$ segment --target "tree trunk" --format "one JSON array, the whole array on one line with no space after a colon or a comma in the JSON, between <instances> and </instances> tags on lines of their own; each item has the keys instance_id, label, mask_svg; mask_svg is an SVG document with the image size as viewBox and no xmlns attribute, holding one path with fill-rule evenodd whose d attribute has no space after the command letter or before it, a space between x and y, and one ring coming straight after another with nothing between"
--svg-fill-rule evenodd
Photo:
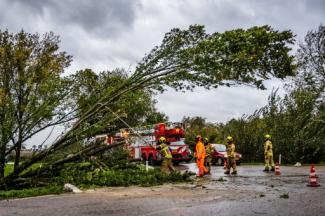
<instances>
[{"instance_id":1,"label":"tree trunk","mask_svg":"<svg viewBox=\"0 0 325 216\"><path fill-rule=\"evenodd\" d=\"M22 143L22 133L21 129L19 129L18 134L18 139L17 144L15 150L16 152L14 166L14 172L16 172L18 167L19 167L21 153Z\"/></svg>"},{"instance_id":2,"label":"tree trunk","mask_svg":"<svg viewBox=\"0 0 325 216\"><path fill-rule=\"evenodd\" d=\"M6 158L5 154L6 148L6 143L5 143L2 141L1 140L0 147L0 185L3 184L5 176L4 177L6 163L5 158Z\"/></svg>"},{"instance_id":3,"label":"tree trunk","mask_svg":"<svg viewBox=\"0 0 325 216\"><path fill-rule=\"evenodd\" d=\"M3 155L1 151L0 156L0 183L1 183L4 177L5 163L6 165L5 161L5 158L4 153Z\"/></svg>"}]
</instances>

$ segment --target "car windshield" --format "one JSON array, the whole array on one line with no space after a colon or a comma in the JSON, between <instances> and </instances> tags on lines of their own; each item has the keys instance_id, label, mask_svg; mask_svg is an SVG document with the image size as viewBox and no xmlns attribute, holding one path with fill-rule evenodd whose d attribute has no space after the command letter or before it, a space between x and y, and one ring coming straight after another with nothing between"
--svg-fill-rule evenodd
<instances>
[{"instance_id":1,"label":"car windshield","mask_svg":"<svg viewBox=\"0 0 325 216\"><path fill-rule=\"evenodd\" d=\"M226 146L221 144L218 144L214 145L215 150L219 152L225 152L226 150Z\"/></svg>"},{"instance_id":2,"label":"car windshield","mask_svg":"<svg viewBox=\"0 0 325 216\"><path fill-rule=\"evenodd\" d=\"M170 145L176 145L180 146L181 145L185 145L185 142L182 140L179 141L171 142Z\"/></svg>"}]
</instances>

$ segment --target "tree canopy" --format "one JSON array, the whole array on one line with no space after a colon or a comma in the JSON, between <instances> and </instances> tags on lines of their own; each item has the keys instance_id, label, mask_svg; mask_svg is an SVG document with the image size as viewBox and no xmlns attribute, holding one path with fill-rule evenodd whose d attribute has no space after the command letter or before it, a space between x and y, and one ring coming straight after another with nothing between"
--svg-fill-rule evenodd
<instances>
[{"instance_id":1,"label":"tree canopy","mask_svg":"<svg viewBox=\"0 0 325 216\"><path fill-rule=\"evenodd\" d=\"M59 38L52 33L48 33L42 36L35 34L30 34L23 31L16 34L12 34L7 31L0 31L0 150L0 177L3 177L3 168L5 156L12 150L16 151L15 169L19 166L20 151L24 142L35 134L43 130L48 127L64 122L67 116L65 108L62 103L68 94L65 90L64 83L60 76L64 70L70 63L72 57L63 52L59 52Z\"/></svg>"}]
</instances>

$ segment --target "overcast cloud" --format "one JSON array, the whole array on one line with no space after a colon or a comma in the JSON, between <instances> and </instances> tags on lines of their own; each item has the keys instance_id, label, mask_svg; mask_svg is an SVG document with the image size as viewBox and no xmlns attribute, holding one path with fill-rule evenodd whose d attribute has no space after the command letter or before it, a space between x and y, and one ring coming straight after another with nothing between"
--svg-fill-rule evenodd
<instances>
[{"instance_id":1,"label":"overcast cloud","mask_svg":"<svg viewBox=\"0 0 325 216\"><path fill-rule=\"evenodd\" d=\"M186 28L191 24L201 24L206 26L208 32L223 31L235 28L246 28L258 25L270 25L279 30L290 29L297 35L297 40L301 41L308 30L314 29L325 20L325 0L319 0L239 0L145 0L25 0L0 0L0 29L7 29L12 32L16 32L22 29L32 33L37 32L42 33L50 31L61 36L61 48L73 56L73 62L67 73L86 68L91 68L97 71L112 69L118 67L134 69L138 61L156 45L159 45L165 33L175 27ZM267 81L268 91L259 91L250 87L220 88L213 90L196 89L194 92L180 93L171 90L157 97L159 110L165 112L172 121L178 121L184 116L202 116L213 122L222 122L251 113L267 103L267 98L271 90L283 85L279 80Z\"/></svg>"}]
</instances>

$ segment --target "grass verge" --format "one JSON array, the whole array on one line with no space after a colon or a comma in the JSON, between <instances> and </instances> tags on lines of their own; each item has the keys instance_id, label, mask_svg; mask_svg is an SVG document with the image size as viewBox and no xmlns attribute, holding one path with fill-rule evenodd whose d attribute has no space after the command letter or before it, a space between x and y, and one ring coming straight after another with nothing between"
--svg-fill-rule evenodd
<instances>
[{"instance_id":1,"label":"grass verge","mask_svg":"<svg viewBox=\"0 0 325 216\"><path fill-rule=\"evenodd\" d=\"M20 190L16 190L0 191L0 200L7 199L17 198L21 198L37 196L53 194L59 194L64 192L63 190L63 186L55 185L56 186L41 187L25 189Z\"/></svg>"},{"instance_id":2,"label":"grass verge","mask_svg":"<svg viewBox=\"0 0 325 216\"><path fill-rule=\"evenodd\" d=\"M10 164L7 163L5 167L5 176L7 176L11 173L13 172L14 168L14 164L10 163ZM31 170L37 169L43 164L41 163L36 163L32 165L29 169L24 172L24 173Z\"/></svg>"}]
</instances>

